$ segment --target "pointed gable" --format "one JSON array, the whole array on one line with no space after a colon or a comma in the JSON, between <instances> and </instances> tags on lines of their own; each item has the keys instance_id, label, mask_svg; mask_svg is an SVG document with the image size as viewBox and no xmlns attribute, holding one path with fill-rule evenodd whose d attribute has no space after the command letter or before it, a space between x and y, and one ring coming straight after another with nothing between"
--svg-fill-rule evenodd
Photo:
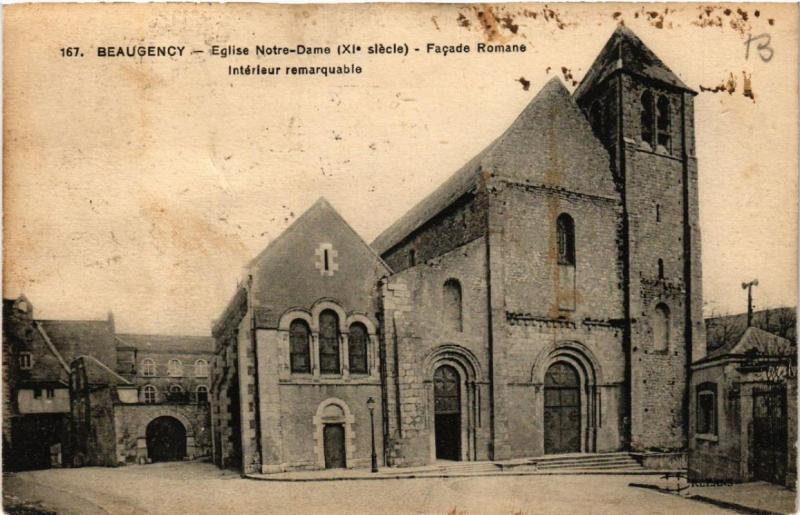
<instances>
[{"instance_id":1,"label":"pointed gable","mask_svg":"<svg viewBox=\"0 0 800 515\"><path fill-rule=\"evenodd\" d=\"M581 96L595 85L601 83L618 70L633 75L653 80L672 87L695 93L678 78L676 74L649 49L633 31L621 24L612 35L597 57L573 95L577 98Z\"/></svg>"},{"instance_id":2,"label":"pointed gable","mask_svg":"<svg viewBox=\"0 0 800 515\"><path fill-rule=\"evenodd\" d=\"M493 144L486 157L486 164L495 176L512 181L612 199L618 199L606 149L595 136L586 118L568 91L558 78L552 78L542 89L498 140Z\"/></svg>"},{"instance_id":3,"label":"pointed gable","mask_svg":"<svg viewBox=\"0 0 800 515\"><path fill-rule=\"evenodd\" d=\"M310 308L313 303L324 298L334 299L347 311L373 313L373 292L380 279L391 272L382 260L360 237L325 199L321 198L315 203L247 266L253 278L252 295L254 305L260 308L262 322L274 324L285 310L292 308Z\"/></svg>"},{"instance_id":4,"label":"pointed gable","mask_svg":"<svg viewBox=\"0 0 800 515\"><path fill-rule=\"evenodd\" d=\"M434 217L446 209L466 193L478 190L483 171L505 179L617 199L607 151L593 133L590 125L570 94L558 78L552 78L536 95L506 131L447 180L437 189L416 205L375 239L372 246L382 255Z\"/></svg>"}]
</instances>

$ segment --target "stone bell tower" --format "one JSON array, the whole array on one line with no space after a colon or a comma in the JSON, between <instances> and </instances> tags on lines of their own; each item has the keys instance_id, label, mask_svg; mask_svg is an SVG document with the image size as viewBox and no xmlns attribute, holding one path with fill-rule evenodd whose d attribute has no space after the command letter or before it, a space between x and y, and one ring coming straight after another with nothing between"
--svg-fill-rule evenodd
<instances>
[{"instance_id":1,"label":"stone bell tower","mask_svg":"<svg viewBox=\"0 0 800 515\"><path fill-rule=\"evenodd\" d=\"M694 93L628 28L620 26L613 34L574 93L575 99L588 118L595 133L609 151L613 171L623 206L618 235L619 257L624 279L624 335L627 394L622 430L626 446L632 450L685 448L688 429L688 375L690 364L705 352L705 333L702 315L702 294L697 177L693 109Z\"/></svg>"}]
</instances>

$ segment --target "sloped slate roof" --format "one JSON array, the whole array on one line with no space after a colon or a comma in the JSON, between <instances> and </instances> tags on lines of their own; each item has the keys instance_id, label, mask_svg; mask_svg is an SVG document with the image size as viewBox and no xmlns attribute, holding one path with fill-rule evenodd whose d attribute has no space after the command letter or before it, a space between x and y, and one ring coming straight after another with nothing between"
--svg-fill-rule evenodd
<instances>
[{"instance_id":1,"label":"sloped slate roof","mask_svg":"<svg viewBox=\"0 0 800 515\"><path fill-rule=\"evenodd\" d=\"M614 72L620 70L634 75L651 79L692 93L696 93L685 85L677 75L643 43L636 34L624 25L620 25L605 45L574 93L575 98L580 96L594 85L601 82Z\"/></svg>"},{"instance_id":2,"label":"sloped slate roof","mask_svg":"<svg viewBox=\"0 0 800 515\"><path fill-rule=\"evenodd\" d=\"M165 335L125 334L116 334L118 347L123 348L127 346L135 347L138 351L159 352L213 353L214 348L214 339L211 337L199 336Z\"/></svg>"},{"instance_id":3,"label":"sloped slate roof","mask_svg":"<svg viewBox=\"0 0 800 515\"><path fill-rule=\"evenodd\" d=\"M406 237L452 204L466 193L475 189L480 181L478 175L484 157L498 141L496 140L456 172L439 187L412 208L376 238L371 245L379 254L383 254Z\"/></svg>"},{"instance_id":4,"label":"sloped slate roof","mask_svg":"<svg viewBox=\"0 0 800 515\"><path fill-rule=\"evenodd\" d=\"M747 318L747 313L734 314L710 317L705 319L707 339L707 349L709 353L718 348L726 345L730 348L742 338L748 327ZM752 317L751 326L782 337L792 340L796 339L796 308L786 307L780 307L754 311Z\"/></svg>"},{"instance_id":5,"label":"sloped slate roof","mask_svg":"<svg viewBox=\"0 0 800 515\"><path fill-rule=\"evenodd\" d=\"M66 361L70 363L78 354L90 354L102 361L114 365L116 361L116 351L114 341L114 333L112 325L107 320L40 320L39 322L46 332L53 344Z\"/></svg>"},{"instance_id":6,"label":"sloped slate roof","mask_svg":"<svg viewBox=\"0 0 800 515\"><path fill-rule=\"evenodd\" d=\"M563 189L616 198L616 193L609 167L607 151L593 135L591 127L568 91L558 78L552 78L537 94L503 134L472 159L440 186L377 237L372 244L378 253L383 254L402 241L466 193L477 190L488 172L511 180ZM580 169L583 175L576 177L573 172Z\"/></svg>"},{"instance_id":7,"label":"sloped slate roof","mask_svg":"<svg viewBox=\"0 0 800 515\"><path fill-rule=\"evenodd\" d=\"M78 357L83 359L87 380L89 384L102 385L110 384L117 385L131 385L132 383L112 370L106 365L92 356L84 355Z\"/></svg>"},{"instance_id":8,"label":"sloped slate roof","mask_svg":"<svg viewBox=\"0 0 800 515\"><path fill-rule=\"evenodd\" d=\"M791 354L796 353L796 342L765 331L753 326L747 328L742 337L737 341L728 343L712 351L704 358L699 362L711 361L717 358L729 355L742 355L748 352L756 351L760 354L774 356L786 356L787 350L791 350Z\"/></svg>"}]
</instances>

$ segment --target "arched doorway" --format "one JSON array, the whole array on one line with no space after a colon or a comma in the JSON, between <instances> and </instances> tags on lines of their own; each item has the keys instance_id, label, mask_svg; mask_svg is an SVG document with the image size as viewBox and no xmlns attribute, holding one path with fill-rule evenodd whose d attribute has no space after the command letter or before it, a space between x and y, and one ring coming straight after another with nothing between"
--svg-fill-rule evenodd
<instances>
[{"instance_id":1,"label":"arched doorway","mask_svg":"<svg viewBox=\"0 0 800 515\"><path fill-rule=\"evenodd\" d=\"M544 452L547 454L577 452L581 452L581 404L580 377L577 370L571 365L562 361L557 361L549 367L545 376L544 387Z\"/></svg>"},{"instance_id":2,"label":"arched doorway","mask_svg":"<svg viewBox=\"0 0 800 515\"><path fill-rule=\"evenodd\" d=\"M186 431L182 423L174 417L166 416L161 416L156 418L148 424L146 431L146 439L148 456L152 462L169 461L177 461L186 458Z\"/></svg>"},{"instance_id":3,"label":"arched doorway","mask_svg":"<svg viewBox=\"0 0 800 515\"><path fill-rule=\"evenodd\" d=\"M353 429L355 418L344 401L336 398L330 398L320 403L313 419L313 423L315 427L314 441L318 467L327 469L352 467L354 460L354 439L355 433Z\"/></svg>"},{"instance_id":4,"label":"arched doorway","mask_svg":"<svg viewBox=\"0 0 800 515\"><path fill-rule=\"evenodd\" d=\"M461 460L461 406L460 375L454 367L447 365L442 365L435 370L434 375L435 450L437 459Z\"/></svg>"}]
</instances>

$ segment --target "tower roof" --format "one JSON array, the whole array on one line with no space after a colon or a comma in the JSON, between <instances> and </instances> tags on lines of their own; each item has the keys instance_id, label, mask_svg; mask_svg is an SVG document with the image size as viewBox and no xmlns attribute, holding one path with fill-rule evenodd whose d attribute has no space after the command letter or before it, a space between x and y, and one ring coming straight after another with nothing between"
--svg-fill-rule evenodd
<instances>
[{"instance_id":1,"label":"tower roof","mask_svg":"<svg viewBox=\"0 0 800 515\"><path fill-rule=\"evenodd\" d=\"M614 32L595 60L582 81L574 92L574 97L579 97L617 71L622 71L632 75L649 79L692 93L697 93L685 85L671 69L647 47L635 33L624 25L620 25Z\"/></svg>"}]
</instances>

